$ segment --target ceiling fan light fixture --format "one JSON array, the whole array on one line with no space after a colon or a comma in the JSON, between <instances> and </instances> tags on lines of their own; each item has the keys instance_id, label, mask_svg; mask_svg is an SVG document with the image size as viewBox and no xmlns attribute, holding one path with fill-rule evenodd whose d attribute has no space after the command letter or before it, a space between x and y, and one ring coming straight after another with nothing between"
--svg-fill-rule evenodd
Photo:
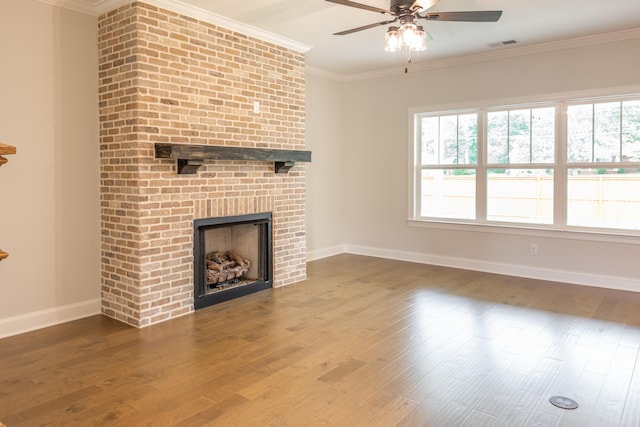
<instances>
[{"instance_id":1,"label":"ceiling fan light fixture","mask_svg":"<svg viewBox=\"0 0 640 427\"><path fill-rule=\"evenodd\" d=\"M398 27L392 26L388 28L385 37L385 51L390 52L396 52L401 50L402 43L398 33Z\"/></svg>"},{"instance_id":2,"label":"ceiling fan light fixture","mask_svg":"<svg viewBox=\"0 0 640 427\"><path fill-rule=\"evenodd\" d=\"M422 51L426 50L427 46L426 34L424 30L423 26L418 25L413 38L411 46L411 50Z\"/></svg>"},{"instance_id":3,"label":"ceiling fan light fixture","mask_svg":"<svg viewBox=\"0 0 640 427\"><path fill-rule=\"evenodd\" d=\"M415 35L417 28L416 24L412 22L404 22L400 27L398 31L401 39L404 46L412 46Z\"/></svg>"}]
</instances>

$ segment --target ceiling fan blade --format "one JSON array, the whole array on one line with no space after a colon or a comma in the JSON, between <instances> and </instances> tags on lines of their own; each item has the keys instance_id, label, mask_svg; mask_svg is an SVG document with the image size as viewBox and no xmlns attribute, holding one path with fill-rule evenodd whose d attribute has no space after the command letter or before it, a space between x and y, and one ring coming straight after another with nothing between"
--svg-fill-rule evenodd
<instances>
[{"instance_id":1,"label":"ceiling fan blade","mask_svg":"<svg viewBox=\"0 0 640 427\"><path fill-rule=\"evenodd\" d=\"M363 26L343 31L334 33L333 35L344 35L349 34L360 31L372 28L379 26L387 25L393 23L398 19L396 18L397 19L370 24Z\"/></svg>"},{"instance_id":2,"label":"ceiling fan blade","mask_svg":"<svg viewBox=\"0 0 640 427\"><path fill-rule=\"evenodd\" d=\"M418 15L419 17L427 20L448 21L471 22L495 22L499 20L502 14L502 11L462 11L460 12L450 12L428 13L422 15Z\"/></svg>"},{"instance_id":3,"label":"ceiling fan blade","mask_svg":"<svg viewBox=\"0 0 640 427\"><path fill-rule=\"evenodd\" d=\"M371 11L389 15L394 16L394 15L391 11L371 6L355 2L348 0L325 0L329 2L351 7L358 8Z\"/></svg>"}]
</instances>

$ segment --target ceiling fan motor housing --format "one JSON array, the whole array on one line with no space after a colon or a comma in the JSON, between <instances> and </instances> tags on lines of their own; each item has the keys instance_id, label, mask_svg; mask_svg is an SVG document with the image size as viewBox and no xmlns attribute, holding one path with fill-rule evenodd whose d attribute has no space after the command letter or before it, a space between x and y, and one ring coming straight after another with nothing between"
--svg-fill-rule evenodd
<instances>
[{"instance_id":1,"label":"ceiling fan motor housing","mask_svg":"<svg viewBox=\"0 0 640 427\"><path fill-rule=\"evenodd\" d=\"M414 0L390 0L390 11L397 15L409 12L412 12L410 7L414 4Z\"/></svg>"}]
</instances>

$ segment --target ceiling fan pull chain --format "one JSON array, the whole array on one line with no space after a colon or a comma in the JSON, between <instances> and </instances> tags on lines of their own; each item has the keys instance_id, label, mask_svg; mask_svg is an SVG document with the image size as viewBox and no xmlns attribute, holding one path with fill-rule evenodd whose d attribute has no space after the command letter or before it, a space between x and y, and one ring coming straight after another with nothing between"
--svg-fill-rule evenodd
<instances>
[{"instance_id":1,"label":"ceiling fan pull chain","mask_svg":"<svg viewBox=\"0 0 640 427\"><path fill-rule=\"evenodd\" d=\"M408 48L406 48L405 51L406 58L405 73L406 75L408 72L408 67L411 63L412 62L411 55L411 50Z\"/></svg>"}]
</instances>

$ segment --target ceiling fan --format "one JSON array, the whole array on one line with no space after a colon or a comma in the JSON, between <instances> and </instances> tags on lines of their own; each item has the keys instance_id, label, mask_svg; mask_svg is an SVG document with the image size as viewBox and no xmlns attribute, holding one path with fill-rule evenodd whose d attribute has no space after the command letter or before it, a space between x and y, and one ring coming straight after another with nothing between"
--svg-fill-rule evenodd
<instances>
[{"instance_id":1,"label":"ceiling fan","mask_svg":"<svg viewBox=\"0 0 640 427\"><path fill-rule=\"evenodd\" d=\"M380 26L391 24L399 21L401 26L407 24L415 24L416 19L424 19L430 21L447 21L470 22L497 22L502 15L502 11L469 11L429 13L426 11L439 2L439 0L390 0L390 10L387 10L363 4L348 0L325 0L330 2L380 13L394 17L393 19L375 23L335 33L333 35L344 35Z\"/></svg>"},{"instance_id":2,"label":"ceiling fan","mask_svg":"<svg viewBox=\"0 0 640 427\"><path fill-rule=\"evenodd\" d=\"M334 33L334 35L344 35L380 26L388 25L399 21L399 26L389 26L385 36L385 51L392 52L397 52L405 48L407 65L412 62L411 57L411 51L422 51L426 49L428 40L433 38L425 31L423 26L418 24L418 20L439 21L482 22L497 22L502 15L502 11L468 11L428 13L427 10L437 4L440 0L390 0L390 10L383 9L347 0L325 0L333 3L376 12L392 16L392 19ZM406 65L404 72L409 72Z\"/></svg>"}]
</instances>

